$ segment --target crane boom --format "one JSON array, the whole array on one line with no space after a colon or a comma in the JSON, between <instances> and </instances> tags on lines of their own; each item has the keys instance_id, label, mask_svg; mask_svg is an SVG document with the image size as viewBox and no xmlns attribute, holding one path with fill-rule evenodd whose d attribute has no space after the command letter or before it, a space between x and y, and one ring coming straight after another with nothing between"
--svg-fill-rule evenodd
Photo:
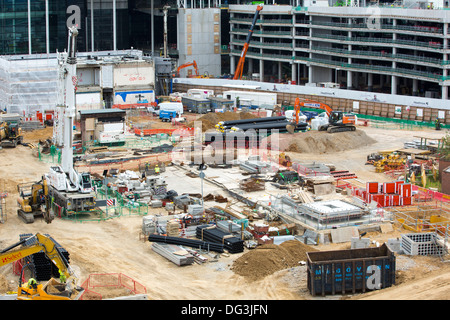
<instances>
[{"instance_id":1,"label":"crane boom","mask_svg":"<svg viewBox=\"0 0 450 320\"><path fill-rule=\"evenodd\" d=\"M242 78L243 69L245 61L245 59L251 39L253 32L254 27L259 16L260 12L263 8L262 6L258 5L254 16L253 21L248 33L245 44L244 44L238 64L235 71L233 79L237 80Z\"/></svg>"}]
</instances>

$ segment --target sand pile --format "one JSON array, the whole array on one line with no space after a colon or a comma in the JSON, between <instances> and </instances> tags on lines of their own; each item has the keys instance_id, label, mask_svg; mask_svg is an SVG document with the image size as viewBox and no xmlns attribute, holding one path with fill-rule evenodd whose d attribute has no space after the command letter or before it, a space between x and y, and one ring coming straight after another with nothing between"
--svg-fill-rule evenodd
<instances>
[{"instance_id":1,"label":"sand pile","mask_svg":"<svg viewBox=\"0 0 450 320\"><path fill-rule=\"evenodd\" d=\"M36 143L40 141L41 140L51 139L53 136L53 127L49 126L48 127L31 131L22 131L23 137L23 141L26 142L32 142Z\"/></svg>"},{"instance_id":2,"label":"sand pile","mask_svg":"<svg viewBox=\"0 0 450 320\"><path fill-rule=\"evenodd\" d=\"M235 260L231 269L237 274L243 276L252 281L258 280L263 278L280 270L299 266L299 261L306 261L306 252L318 251L316 249L304 244L297 240L284 241L279 245L269 244L263 245L242 255L242 256Z\"/></svg>"},{"instance_id":3,"label":"sand pile","mask_svg":"<svg viewBox=\"0 0 450 320\"><path fill-rule=\"evenodd\" d=\"M288 134L279 134L279 150L282 151L304 153L331 153L355 149L368 146L376 142L375 140L371 138L362 130L356 130L356 131L333 133L315 131L299 132L292 135Z\"/></svg>"},{"instance_id":4,"label":"sand pile","mask_svg":"<svg viewBox=\"0 0 450 320\"><path fill-rule=\"evenodd\" d=\"M201 121L202 125L202 130L203 132L210 129L215 129L216 124L221 121L227 121L245 119L257 118L257 116L247 112L233 113L235 112L226 112L222 113L208 113L201 117L196 120L195 121ZM194 121L192 121L187 123L187 127L194 127Z\"/></svg>"}]
</instances>

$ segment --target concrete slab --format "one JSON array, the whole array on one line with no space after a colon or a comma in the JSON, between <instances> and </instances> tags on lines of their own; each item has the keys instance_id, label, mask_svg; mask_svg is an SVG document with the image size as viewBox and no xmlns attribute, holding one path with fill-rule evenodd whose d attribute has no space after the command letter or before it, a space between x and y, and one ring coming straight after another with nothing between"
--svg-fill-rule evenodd
<instances>
[{"instance_id":1,"label":"concrete slab","mask_svg":"<svg viewBox=\"0 0 450 320\"><path fill-rule=\"evenodd\" d=\"M361 238L361 239L358 237L352 237L351 240L351 249L368 248L370 245L370 239L368 238Z\"/></svg>"},{"instance_id":2,"label":"concrete slab","mask_svg":"<svg viewBox=\"0 0 450 320\"><path fill-rule=\"evenodd\" d=\"M359 237L359 232L357 227L345 227L343 228L332 229L331 232L331 238L333 243L337 243L350 242L353 237Z\"/></svg>"},{"instance_id":3,"label":"concrete slab","mask_svg":"<svg viewBox=\"0 0 450 320\"><path fill-rule=\"evenodd\" d=\"M391 223L382 223L384 224L380 224L380 229L381 233L389 233L394 231L393 227Z\"/></svg>"}]
</instances>

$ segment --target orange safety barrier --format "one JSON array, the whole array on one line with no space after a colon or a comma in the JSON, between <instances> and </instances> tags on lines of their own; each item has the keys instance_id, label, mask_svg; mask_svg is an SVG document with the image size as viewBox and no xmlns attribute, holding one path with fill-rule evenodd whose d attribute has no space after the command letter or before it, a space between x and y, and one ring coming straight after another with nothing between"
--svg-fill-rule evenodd
<instances>
[{"instance_id":1,"label":"orange safety barrier","mask_svg":"<svg viewBox=\"0 0 450 320\"><path fill-rule=\"evenodd\" d=\"M177 134L181 135L182 136L188 136L194 134L194 128L186 127L182 127L184 128L163 129L143 129L135 128L134 131L135 135L142 136L140 135L146 136L158 134L163 134L165 133L170 135Z\"/></svg>"},{"instance_id":2,"label":"orange safety barrier","mask_svg":"<svg viewBox=\"0 0 450 320\"><path fill-rule=\"evenodd\" d=\"M95 292L95 288L103 288L107 287L114 288L125 288L129 290L135 294L146 294L147 292L146 287L129 277L121 273L111 273L107 274L90 274L88 278L84 281L81 287L85 289L83 293L80 298L80 300L95 300L102 299L102 294Z\"/></svg>"},{"instance_id":3,"label":"orange safety barrier","mask_svg":"<svg viewBox=\"0 0 450 320\"><path fill-rule=\"evenodd\" d=\"M146 108L151 107L149 106L155 107L157 106L156 102L153 102L149 103L141 103L123 104L116 104L112 105L112 108L115 109L133 109Z\"/></svg>"}]
</instances>

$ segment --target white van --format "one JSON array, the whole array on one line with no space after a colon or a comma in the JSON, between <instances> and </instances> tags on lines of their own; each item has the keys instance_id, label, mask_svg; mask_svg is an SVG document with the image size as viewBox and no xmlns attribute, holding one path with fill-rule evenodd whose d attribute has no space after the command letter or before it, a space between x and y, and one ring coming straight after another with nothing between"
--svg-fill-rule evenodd
<instances>
[{"instance_id":1,"label":"white van","mask_svg":"<svg viewBox=\"0 0 450 320\"><path fill-rule=\"evenodd\" d=\"M180 102L162 102L158 104L159 110L170 111L176 111L178 115L184 114L183 113L183 104Z\"/></svg>"}]
</instances>

